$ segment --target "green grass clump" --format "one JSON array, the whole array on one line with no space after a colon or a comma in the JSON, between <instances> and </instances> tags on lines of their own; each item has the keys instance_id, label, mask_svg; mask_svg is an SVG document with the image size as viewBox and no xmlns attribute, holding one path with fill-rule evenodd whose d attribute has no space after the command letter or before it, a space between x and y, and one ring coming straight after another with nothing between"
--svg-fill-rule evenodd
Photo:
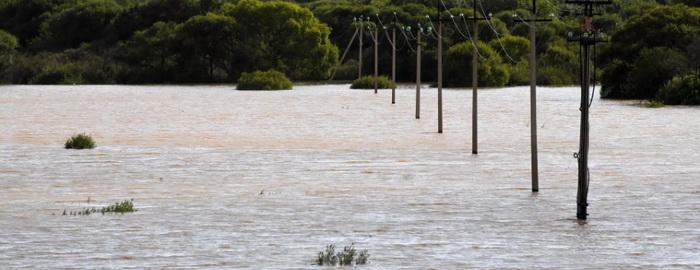
<instances>
[{"instance_id":1,"label":"green grass clump","mask_svg":"<svg viewBox=\"0 0 700 270\"><path fill-rule=\"evenodd\" d=\"M665 105L663 101L656 100L652 100L647 103L647 107L652 108L661 108L665 106Z\"/></svg>"},{"instance_id":2,"label":"green grass clump","mask_svg":"<svg viewBox=\"0 0 700 270\"><path fill-rule=\"evenodd\" d=\"M395 85L388 77L384 76L375 77L373 76L364 76L352 82L351 89L374 89L374 83L376 79L378 89L390 89L395 87Z\"/></svg>"},{"instance_id":3,"label":"green grass clump","mask_svg":"<svg viewBox=\"0 0 700 270\"><path fill-rule=\"evenodd\" d=\"M80 134L74 135L70 138L66 140L65 144L65 148L68 149L91 149L95 147L96 145L94 141L91 136L83 133L84 134Z\"/></svg>"},{"instance_id":4,"label":"green grass clump","mask_svg":"<svg viewBox=\"0 0 700 270\"><path fill-rule=\"evenodd\" d=\"M242 73L238 81L237 90L291 90L293 86L292 82L284 73L274 70L270 70L266 71L256 71L252 73Z\"/></svg>"},{"instance_id":5,"label":"green grass clump","mask_svg":"<svg viewBox=\"0 0 700 270\"><path fill-rule=\"evenodd\" d=\"M133 199L129 200L125 200L121 202L117 202L105 207L99 208L85 208L81 210L68 212L65 208L62 215L67 216L65 215L78 216L86 216L97 213L105 214L110 213L121 214L134 212L138 211L134 208Z\"/></svg>"},{"instance_id":6,"label":"green grass clump","mask_svg":"<svg viewBox=\"0 0 700 270\"><path fill-rule=\"evenodd\" d=\"M332 244L327 246L324 251L319 252L316 262L317 265L340 266L365 265L368 261L370 256L367 250L363 250L358 253L353 244L349 246L345 246L343 250L338 252L335 251L335 245Z\"/></svg>"}]
</instances>

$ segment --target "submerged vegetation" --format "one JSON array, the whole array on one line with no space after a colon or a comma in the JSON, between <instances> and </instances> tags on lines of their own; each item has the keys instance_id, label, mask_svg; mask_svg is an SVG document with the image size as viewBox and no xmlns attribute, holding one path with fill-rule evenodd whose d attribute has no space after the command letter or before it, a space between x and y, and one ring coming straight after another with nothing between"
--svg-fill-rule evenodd
<instances>
[{"instance_id":1,"label":"submerged vegetation","mask_svg":"<svg viewBox=\"0 0 700 270\"><path fill-rule=\"evenodd\" d=\"M270 70L268 71L258 71L251 73L242 73L238 81L237 90L291 90L293 86L292 81L287 78L285 74L275 70Z\"/></svg>"},{"instance_id":2,"label":"submerged vegetation","mask_svg":"<svg viewBox=\"0 0 700 270\"><path fill-rule=\"evenodd\" d=\"M96 145L92 137L89 135L82 133L84 134L80 134L74 135L66 140L65 144L65 148L68 149L93 149Z\"/></svg>"},{"instance_id":3,"label":"submerged vegetation","mask_svg":"<svg viewBox=\"0 0 700 270\"><path fill-rule=\"evenodd\" d=\"M390 89L396 86L387 76L381 76L377 77L371 76L366 76L355 80L354 80L351 86L352 89L374 89L375 81L376 81L378 89Z\"/></svg>"},{"instance_id":4,"label":"submerged vegetation","mask_svg":"<svg viewBox=\"0 0 700 270\"><path fill-rule=\"evenodd\" d=\"M326 246L325 250L319 252L316 262L317 265L338 266L342 266L363 265L368 263L370 255L367 250L363 250L359 252L355 249L354 244L349 246L345 246L342 251L335 252L335 245L331 244L331 245Z\"/></svg>"},{"instance_id":5,"label":"submerged vegetation","mask_svg":"<svg viewBox=\"0 0 700 270\"><path fill-rule=\"evenodd\" d=\"M112 204L105 207L99 208L86 208L76 211L68 211L64 209L62 215L81 216L85 216L97 213L106 214L112 213L117 214L121 214L134 212L138 211L134 208L133 199L129 200L125 200L120 202L116 202Z\"/></svg>"}]
</instances>

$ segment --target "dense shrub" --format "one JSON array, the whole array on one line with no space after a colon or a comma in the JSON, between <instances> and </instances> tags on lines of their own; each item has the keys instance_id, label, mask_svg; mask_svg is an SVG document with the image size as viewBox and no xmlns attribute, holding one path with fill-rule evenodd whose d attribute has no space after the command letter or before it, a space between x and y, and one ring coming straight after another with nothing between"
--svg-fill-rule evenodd
<instances>
[{"instance_id":1,"label":"dense shrub","mask_svg":"<svg viewBox=\"0 0 700 270\"><path fill-rule=\"evenodd\" d=\"M349 60L345 63L336 67L335 72L334 80L352 80L356 78L358 73L358 63L357 61L353 59L354 60Z\"/></svg>"},{"instance_id":2,"label":"dense shrub","mask_svg":"<svg viewBox=\"0 0 700 270\"><path fill-rule=\"evenodd\" d=\"M378 89L390 89L395 87L395 84L386 76L381 76L377 77L371 76L362 76L364 77L354 80L351 86L351 89L375 89L375 81L376 81Z\"/></svg>"},{"instance_id":3,"label":"dense shrub","mask_svg":"<svg viewBox=\"0 0 700 270\"><path fill-rule=\"evenodd\" d=\"M84 134L76 134L78 135L74 135L65 142L65 148L68 149L91 149L95 147L95 143L93 139L90 135Z\"/></svg>"},{"instance_id":4,"label":"dense shrub","mask_svg":"<svg viewBox=\"0 0 700 270\"><path fill-rule=\"evenodd\" d=\"M445 69L444 82L445 86L453 87L470 86L472 83L472 60L473 46L471 42L463 42L449 48L445 56L446 62ZM510 76L507 65L504 64L500 55L493 49L485 43L479 42L477 47L483 59L481 59L478 67L479 77L478 85L488 87L498 87L506 85L509 81Z\"/></svg>"},{"instance_id":5,"label":"dense shrub","mask_svg":"<svg viewBox=\"0 0 700 270\"><path fill-rule=\"evenodd\" d=\"M346 245L342 251L335 252L335 245L331 244L331 245L326 246L325 250L319 252L318 256L316 260L316 264L322 266L324 265L329 266L342 266L363 265L367 263L370 256L367 250L363 250L359 252L355 249L354 245L347 246Z\"/></svg>"},{"instance_id":6,"label":"dense shrub","mask_svg":"<svg viewBox=\"0 0 700 270\"><path fill-rule=\"evenodd\" d=\"M292 81L287 78L285 74L275 70L271 70L267 71L256 71L252 73L242 73L242 74L238 81L237 90L291 90L293 86Z\"/></svg>"},{"instance_id":7,"label":"dense shrub","mask_svg":"<svg viewBox=\"0 0 700 270\"><path fill-rule=\"evenodd\" d=\"M700 78L696 75L686 75L684 76L676 76L665 85L659 92L658 99L667 105L700 105Z\"/></svg>"}]
</instances>

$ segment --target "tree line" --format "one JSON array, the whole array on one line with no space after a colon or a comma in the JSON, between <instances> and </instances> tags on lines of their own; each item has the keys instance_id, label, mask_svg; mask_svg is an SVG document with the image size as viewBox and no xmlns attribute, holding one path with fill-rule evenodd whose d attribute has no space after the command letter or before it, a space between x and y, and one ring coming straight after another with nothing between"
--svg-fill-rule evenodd
<instances>
[{"instance_id":1,"label":"tree line","mask_svg":"<svg viewBox=\"0 0 700 270\"><path fill-rule=\"evenodd\" d=\"M436 42L426 30L436 25L425 17L436 18L438 4L444 4L446 21L443 34L445 47L445 83L450 86L470 85L472 47L478 47L480 62L480 85L494 87L528 84L529 26L521 21L530 18L531 0L349 0L264 1L254 0L0 0L0 82L21 84L90 83L235 83L243 72L274 69L282 72L294 80L327 80L334 71L340 80L355 80L358 66L356 44L346 60L338 66L339 49L344 49L359 25L352 20L362 16L369 17L372 22L363 26L392 28L395 18L400 30L397 36L398 58L398 80L408 82L415 78L415 37L419 24L423 27L425 38L423 73L426 81L435 80ZM600 11L603 15L596 18L595 26L610 36L611 42L598 46L596 60L604 98L660 99L672 104L698 104L698 62L700 23L700 0L615 0L613 4ZM578 83L579 55L577 44L566 42L567 33L579 31L579 19L562 0L539 0L537 17L553 19L548 23L540 23L537 30L538 83L544 85L572 85ZM380 74L390 73L391 46L380 28ZM465 36L472 28L471 22L464 21L460 14L490 18L478 23L480 41L473 45ZM364 70L373 70L372 40L365 34ZM477 14L473 14L472 1L477 1ZM411 32L401 32L411 25Z\"/></svg>"}]
</instances>

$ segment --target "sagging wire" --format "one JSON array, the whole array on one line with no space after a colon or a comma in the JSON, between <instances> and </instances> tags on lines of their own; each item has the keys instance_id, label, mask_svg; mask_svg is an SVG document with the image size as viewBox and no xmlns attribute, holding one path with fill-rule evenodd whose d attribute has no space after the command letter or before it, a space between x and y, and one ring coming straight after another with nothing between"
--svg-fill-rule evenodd
<instances>
[{"instance_id":1,"label":"sagging wire","mask_svg":"<svg viewBox=\"0 0 700 270\"><path fill-rule=\"evenodd\" d=\"M406 31L405 27L401 24L396 12L393 12L393 14L395 21L397 24L402 26L400 29L406 43L411 51L411 52L415 52L415 50L412 46L410 41L411 39L406 35ZM410 31L410 26L409 29L408 31Z\"/></svg>"},{"instance_id":2,"label":"sagging wire","mask_svg":"<svg viewBox=\"0 0 700 270\"><path fill-rule=\"evenodd\" d=\"M396 47L392 40L388 34L387 28L383 23L380 17L379 18L379 14L375 14L376 17L381 26L386 37L389 43L392 47L394 49L396 49Z\"/></svg>"},{"instance_id":3,"label":"sagging wire","mask_svg":"<svg viewBox=\"0 0 700 270\"><path fill-rule=\"evenodd\" d=\"M486 14L482 4L482 0L478 0L479 4L482 13L486 19L487 24L491 29L494 33L499 44L505 55L509 60L512 63L517 65L518 61L515 61L510 55L503 44L500 38L501 36L495 28L490 22L491 18L490 14Z\"/></svg>"},{"instance_id":4,"label":"sagging wire","mask_svg":"<svg viewBox=\"0 0 700 270\"><path fill-rule=\"evenodd\" d=\"M483 59L486 59L479 51L476 43L475 43L469 30L469 26L465 16L463 15L465 14L460 14L461 18L464 23L466 31L469 37L469 39L473 46L474 46L478 56Z\"/></svg>"},{"instance_id":5,"label":"sagging wire","mask_svg":"<svg viewBox=\"0 0 700 270\"><path fill-rule=\"evenodd\" d=\"M596 47L597 46L593 45L593 58L592 62L593 66L593 83L591 96L588 106L589 110L592 105L595 95L597 78L596 67L597 69L596 62L597 55L596 51ZM595 40L595 35L594 38Z\"/></svg>"},{"instance_id":6,"label":"sagging wire","mask_svg":"<svg viewBox=\"0 0 700 270\"><path fill-rule=\"evenodd\" d=\"M469 31L469 27L465 22L465 27L468 34L468 36L463 33L454 18L454 16L449 10L443 0L440 0L441 3L444 9L448 14L454 25L457 31L464 39L468 39L472 45L477 54L480 59L485 60L486 58L482 55L480 53L478 49L477 45L472 38L471 34ZM461 17L464 18L464 14L460 14Z\"/></svg>"}]
</instances>

